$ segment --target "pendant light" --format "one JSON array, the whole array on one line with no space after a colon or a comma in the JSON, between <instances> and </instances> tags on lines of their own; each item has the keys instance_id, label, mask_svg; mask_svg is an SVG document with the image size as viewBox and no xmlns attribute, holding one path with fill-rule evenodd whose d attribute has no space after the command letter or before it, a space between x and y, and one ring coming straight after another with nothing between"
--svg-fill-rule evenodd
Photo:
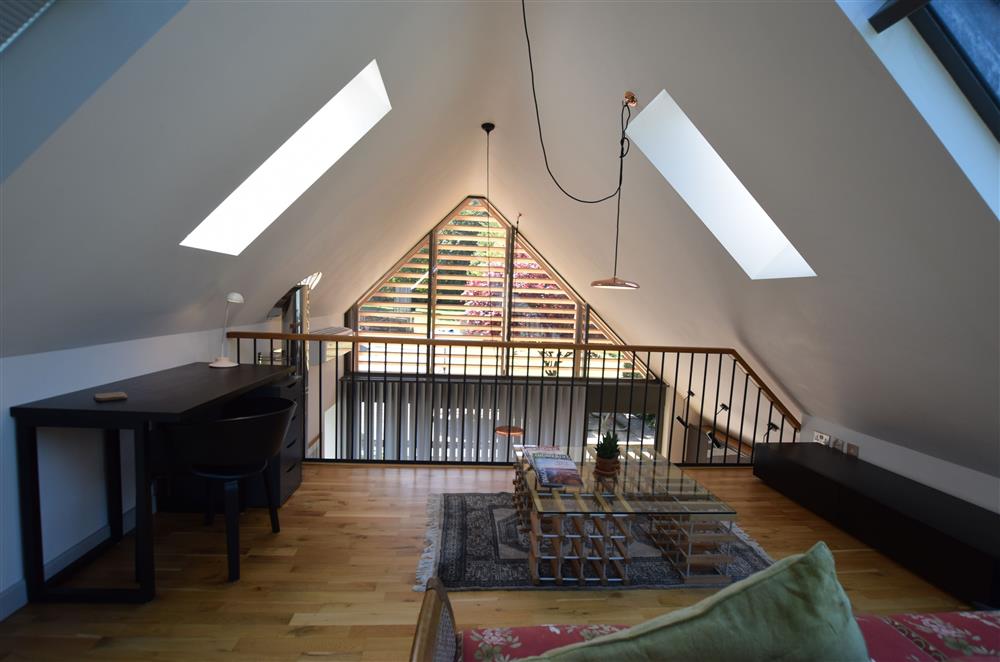
<instances>
[{"instance_id":1,"label":"pendant light","mask_svg":"<svg viewBox=\"0 0 1000 662\"><path fill-rule=\"evenodd\" d=\"M631 109L637 105L637 97L630 91L626 91L623 98L621 128L619 166L619 178L617 190L615 194L616 200L615 243L613 267L613 274L611 278L599 279L592 282L591 287L603 289L626 290L634 290L640 288L637 282L619 278L617 274L621 208L621 191L623 179L623 171L624 159L630 149L630 142L625 134L631 114Z\"/></svg>"},{"instance_id":2,"label":"pendant light","mask_svg":"<svg viewBox=\"0 0 1000 662\"><path fill-rule=\"evenodd\" d=\"M595 280L590 284L596 288L626 290L638 289L639 285L635 282L617 277L619 235L620 231L620 204L624 159L629 150L630 142L625 134L631 115L631 108L636 107L638 102L635 94L629 90L624 93L621 114L621 126L618 185L612 193L598 198L583 198L570 193L557 179L550 166L542 133L541 116L536 88L531 41L528 24L525 0L521 0L522 17L527 51L532 95L539 141L547 173L559 191L576 202L584 204L599 204L612 198L617 198L615 249L613 274L611 278Z\"/></svg>"},{"instance_id":3,"label":"pendant light","mask_svg":"<svg viewBox=\"0 0 1000 662\"><path fill-rule=\"evenodd\" d=\"M490 134L495 128L495 124L491 122L484 122L481 126L486 135L486 195L487 229L488 244L487 255L487 300L491 299L493 292L493 260L492 256L493 244L493 228L492 205L490 197ZM492 317L492 310L489 310L489 316Z\"/></svg>"}]
</instances>

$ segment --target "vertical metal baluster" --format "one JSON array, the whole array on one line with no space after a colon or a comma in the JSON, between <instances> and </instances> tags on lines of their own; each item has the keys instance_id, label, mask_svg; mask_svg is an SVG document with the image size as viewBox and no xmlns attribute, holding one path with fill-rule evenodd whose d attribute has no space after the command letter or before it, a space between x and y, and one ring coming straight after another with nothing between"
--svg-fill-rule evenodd
<instances>
[{"instance_id":1,"label":"vertical metal baluster","mask_svg":"<svg viewBox=\"0 0 1000 662\"><path fill-rule=\"evenodd\" d=\"M343 419L342 413L343 397L343 389L339 379L341 356L339 352L339 342L334 342L335 348L334 367L335 373L334 384L335 394L334 439L334 453L335 459L344 459L345 453L343 447L343 431L341 427Z\"/></svg>"},{"instance_id":2,"label":"vertical metal baluster","mask_svg":"<svg viewBox=\"0 0 1000 662\"><path fill-rule=\"evenodd\" d=\"M759 420L759 415L761 391L760 386L754 382L758 390L756 401L754 416L754 423L751 447L751 456L750 461L752 465L755 454L756 436Z\"/></svg>"},{"instance_id":3,"label":"vertical metal baluster","mask_svg":"<svg viewBox=\"0 0 1000 662\"><path fill-rule=\"evenodd\" d=\"M736 362L734 357L730 357L732 362L731 373L731 378L728 402L727 402L726 435L727 440L725 447L723 458L723 463L727 463L728 453L728 446L731 435L731 428L730 428L733 400L736 366ZM737 450L739 446L737 443Z\"/></svg>"},{"instance_id":4,"label":"vertical metal baluster","mask_svg":"<svg viewBox=\"0 0 1000 662\"><path fill-rule=\"evenodd\" d=\"M367 444L367 452L366 459L370 461L374 459L373 450L373 436L374 408L372 405L374 398L374 387L373 376L370 371L366 376L364 401L366 406L365 411L365 428Z\"/></svg>"},{"instance_id":5,"label":"vertical metal baluster","mask_svg":"<svg viewBox=\"0 0 1000 662\"><path fill-rule=\"evenodd\" d=\"M770 396L768 396L768 400L769 406L767 420L767 431L765 434L766 439L768 443L772 443L770 439L771 427L772 423L773 409L773 401L770 400Z\"/></svg>"},{"instance_id":6,"label":"vertical metal baluster","mask_svg":"<svg viewBox=\"0 0 1000 662\"><path fill-rule=\"evenodd\" d=\"M749 379L749 374L745 372L745 379L741 407L740 423L739 436L737 448L737 464L742 464L742 450L744 425L746 416L745 409ZM734 371L735 369L735 362L734 364Z\"/></svg>"},{"instance_id":7,"label":"vertical metal baluster","mask_svg":"<svg viewBox=\"0 0 1000 662\"><path fill-rule=\"evenodd\" d=\"M606 384L605 377L605 371L607 360L607 351L605 350L601 352L602 358L600 380L600 391L598 407L599 409L598 414L597 442L599 443L602 437L601 426L602 419L604 412L604 401ZM614 422L612 422L612 427L614 427Z\"/></svg>"},{"instance_id":8,"label":"vertical metal baluster","mask_svg":"<svg viewBox=\"0 0 1000 662\"><path fill-rule=\"evenodd\" d=\"M649 383L651 375L650 363L651 355L648 351L645 362L646 368L646 376L644 380L643 395L642 414L640 431L639 468L639 480L641 483L642 472L642 468L644 453L644 441L647 412Z\"/></svg>"},{"instance_id":9,"label":"vertical metal baluster","mask_svg":"<svg viewBox=\"0 0 1000 662\"><path fill-rule=\"evenodd\" d=\"M717 418L719 410L719 399L721 383L722 357L721 352L718 356L718 362L716 388L716 392L714 404L713 422L712 423L713 429L712 434L714 439L718 442L718 437ZM709 464L714 463L714 449L710 448ZM723 460L725 457L725 452L723 452Z\"/></svg>"},{"instance_id":10,"label":"vertical metal baluster","mask_svg":"<svg viewBox=\"0 0 1000 662\"><path fill-rule=\"evenodd\" d=\"M562 361L562 347L555 349L556 354L555 363L555 373L553 407L552 445L558 447L559 445L557 438L557 429L559 409L558 410L559 396L560 368Z\"/></svg>"},{"instance_id":11,"label":"vertical metal baluster","mask_svg":"<svg viewBox=\"0 0 1000 662\"><path fill-rule=\"evenodd\" d=\"M793 427L792 439L792 443L796 443L797 441L797 435L798 431L797 429Z\"/></svg>"},{"instance_id":12,"label":"vertical metal baluster","mask_svg":"<svg viewBox=\"0 0 1000 662\"><path fill-rule=\"evenodd\" d=\"M574 404L574 398L576 381L577 350L575 346L572 350L572 365L569 383L569 405L566 440L567 447L566 451L568 456L571 454L572 433L572 428Z\"/></svg>"},{"instance_id":13,"label":"vertical metal baluster","mask_svg":"<svg viewBox=\"0 0 1000 662\"><path fill-rule=\"evenodd\" d=\"M539 394L539 402L536 441L536 445L542 445L543 410L545 377L545 357L544 350L540 350L540 371ZM527 371L530 379L530 350L528 356L528 367ZM525 442L526 442L528 431L525 423Z\"/></svg>"},{"instance_id":14,"label":"vertical metal baluster","mask_svg":"<svg viewBox=\"0 0 1000 662\"><path fill-rule=\"evenodd\" d=\"M510 461L511 447L511 442L510 427L513 427L513 396L515 363L515 354L514 347L509 344L505 347L507 359L506 360L509 384L508 405L508 419L507 423L508 429L505 461ZM526 428L527 422L522 421ZM525 386L525 395L528 389ZM528 434L525 428L524 435ZM524 441L524 437L522 437L522 444Z\"/></svg>"},{"instance_id":15,"label":"vertical metal baluster","mask_svg":"<svg viewBox=\"0 0 1000 662\"><path fill-rule=\"evenodd\" d=\"M691 424L689 411L690 413L691 400L693 396L693 392L691 389L693 377L694 359L694 354L692 351L689 367L689 383L688 388L685 394L684 431L683 456L683 461L687 463L688 455L688 445L690 438L690 430Z\"/></svg>"},{"instance_id":16,"label":"vertical metal baluster","mask_svg":"<svg viewBox=\"0 0 1000 662\"><path fill-rule=\"evenodd\" d=\"M491 463L496 461L496 444L497 434L496 430L499 420L499 392L501 352L501 348L497 346L494 353L494 373L493 396L492 425L491 444L489 456L489 460Z\"/></svg>"},{"instance_id":17,"label":"vertical metal baluster","mask_svg":"<svg viewBox=\"0 0 1000 662\"><path fill-rule=\"evenodd\" d=\"M621 383L622 353L620 350L615 352L617 355L616 364L613 375L614 385L613 384L614 391L612 419L612 429L617 435L617 419L619 400L619 395ZM627 439L626 446L627 448Z\"/></svg>"},{"instance_id":18,"label":"vertical metal baluster","mask_svg":"<svg viewBox=\"0 0 1000 662\"><path fill-rule=\"evenodd\" d=\"M461 407L458 415L460 435L460 461L466 462L465 447L467 406L467 394L469 386L468 373L468 351L469 345L464 345L463 351L462 379L460 383L461 393Z\"/></svg>"},{"instance_id":19,"label":"vertical metal baluster","mask_svg":"<svg viewBox=\"0 0 1000 662\"><path fill-rule=\"evenodd\" d=\"M654 450L657 454L662 453L662 443L665 403L665 399L670 386L664 378L666 362L665 363L666 352L660 352L661 356L658 385L659 394L655 422L656 427L655 432ZM654 454L654 478L655 476L656 457ZM676 375L673 383L676 384Z\"/></svg>"},{"instance_id":20,"label":"vertical metal baluster","mask_svg":"<svg viewBox=\"0 0 1000 662\"><path fill-rule=\"evenodd\" d=\"M319 448L319 453L320 457L324 457L324 427L323 390L322 386L324 358L323 351L323 340L318 341L319 346L318 361L318 392L317 396L318 404Z\"/></svg>"},{"instance_id":21,"label":"vertical metal baluster","mask_svg":"<svg viewBox=\"0 0 1000 662\"><path fill-rule=\"evenodd\" d=\"M401 454L402 446L402 415L404 395L403 375L404 373L403 359L404 355L404 344L398 344L398 368L396 372L396 396L397 404L396 427L396 462L404 461Z\"/></svg>"},{"instance_id":22,"label":"vertical metal baluster","mask_svg":"<svg viewBox=\"0 0 1000 662\"><path fill-rule=\"evenodd\" d=\"M629 447L631 431L634 399L634 376L636 372L636 358L634 350L632 353L632 368L629 372L629 393L627 419L628 421L626 430L625 447L625 464L626 476L629 462Z\"/></svg>"},{"instance_id":23,"label":"vertical metal baluster","mask_svg":"<svg viewBox=\"0 0 1000 662\"><path fill-rule=\"evenodd\" d=\"M666 455L667 459L672 462L672 435L674 427L677 399L677 387L679 379L679 372L680 354L678 351L675 355L675 377L673 381L674 395L672 396L670 418L665 422L669 425L668 434L668 447ZM662 417L663 408L661 407L661 412L660 416ZM661 389L666 390L665 388L661 386Z\"/></svg>"},{"instance_id":24,"label":"vertical metal baluster","mask_svg":"<svg viewBox=\"0 0 1000 662\"><path fill-rule=\"evenodd\" d=\"M253 352L253 362L256 366L260 363L258 355L257 346L257 340L255 337L252 344Z\"/></svg>"},{"instance_id":25,"label":"vertical metal baluster","mask_svg":"<svg viewBox=\"0 0 1000 662\"><path fill-rule=\"evenodd\" d=\"M272 338L269 340L270 344L270 352L269 356L268 365L274 365L274 339Z\"/></svg>"},{"instance_id":26,"label":"vertical metal baluster","mask_svg":"<svg viewBox=\"0 0 1000 662\"><path fill-rule=\"evenodd\" d=\"M581 441L581 453L580 462L583 462L586 456L585 445L586 447L589 432L588 428L589 422L590 388L590 370L591 352L589 349L589 344L584 343L587 348L584 351L583 363L584 401L584 405L582 427L583 437Z\"/></svg>"},{"instance_id":27,"label":"vertical metal baluster","mask_svg":"<svg viewBox=\"0 0 1000 662\"><path fill-rule=\"evenodd\" d=\"M350 378L348 378L348 369L346 365L344 367L344 378L347 379L347 392L344 394L347 404L344 408L344 425L346 429L346 437L345 442L347 446L347 451L348 459L355 459L354 429L357 424L354 419L354 401L356 397L355 390L357 376L352 370L350 373ZM354 349L359 349L356 345Z\"/></svg>"},{"instance_id":28,"label":"vertical metal baluster","mask_svg":"<svg viewBox=\"0 0 1000 662\"><path fill-rule=\"evenodd\" d=\"M420 439L422 435L421 416L423 409L420 393L426 386L422 380L424 374L421 370L421 353L420 344L416 344L415 371L411 385L412 391L408 397L412 401L411 414L407 413L407 423L412 425L411 431L408 433L407 442L408 451L413 462L419 462L418 451Z\"/></svg>"},{"instance_id":29,"label":"vertical metal baluster","mask_svg":"<svg viewBox=\"0 0 1000 662\"><path fill-rule=\"evenodd\" d=\"M427 349L428 355L428 368L430 395L430 426L429 449L428 461L433 461L436 442L434 433L436 413L435 401L437 393L436 382L436 366L437 364L436 347L428 345Z\"/></svg>"},{"instance_id":30,"label":"vertical metal baluster","mask_svg":"<svg viewBox=\"0 0 1000 662\"><path fill-rule=\"evenodd\" d=\"M381 418L380 457L382 461L388 460L388 448L387 450L388 439L386 427L386 413L388 393L388 364L389 360L388 343L384 341L383 346L383 365L382 384L381 389L382 393L381 406Z\"/></svg>"},{"instance_id":31,"label":"vertical metal baluster","mask_svg":"<svg viewBox=\"0 0 1000 662\"><path fill-rule=\"evenodd\" d=\"M522 443L527 443L527 436L529 431L528 420L528 406L530 375L531 351L530 346L522 348L525 352L526 361L522 402L522 426L524 433L522 439ZM516 350L510 349L512 357L516 355Z\"/></svg>"},{"instance_id":32,"label":"vertical metal baluster","mask_svg":"<svg viewBox=\"0 0 1000 662\"><path fill-rule=\"evenodd\" d=\"M241 363L241 345L240 338L236 338L236 363L239 364Z\"/></svg>"},{"instance_id":33,"label":"vertical metal baluster","mask_svg":"<svg viewBox=\"0 0 1000 662\"><path fill-rule=\"evenodd\" d=\"M779 444L783 443L783 437L785 422L785 416L786 415L782 414L780 427L779 432Z\"/></svg>"},{"instance_id":34,"label":"vertical metal baluster","mask_svg":"<svg viewBox=\"0 0 1000 662\"><path fill-rule=\"evenodd\" d=\"M701 403L699 409L699 423L696 432L696 447L695 464L702 464L700 452L701 442L701 436L704 424L705 391L707 387L707 376L709 357L708 353L705 354L703 377L703 382L701 392Z\"/></svg>"},{"instance_id":35,"label":"vertical metal baluster","mask_svg":"<svg viewBox=\"0 0 1000 662\"><path fill-rule=\"evenodd\" d=\"M479 367L477 387L476 426L476 441L475 462L481 462L481 439L482 417L483 410L482 403L484 375L483 374L483 360L484 346L479 346Z\"/></svg>"},{"instance_id":36,"label":"vertical metal baluster","mask_svg":"<svg viewBox=\"0 0 1000 662\"><path fill-rule=\"evenodd\" d=\"M450 424L452 404L451 399L452 369L452 346L449 343L447 355L447 371L445 376L447 380L445 390L446 395L445 400L444 414L445 424L444 447L444 459L446 462L450 460Z\"/></svg>"}]
</instances>

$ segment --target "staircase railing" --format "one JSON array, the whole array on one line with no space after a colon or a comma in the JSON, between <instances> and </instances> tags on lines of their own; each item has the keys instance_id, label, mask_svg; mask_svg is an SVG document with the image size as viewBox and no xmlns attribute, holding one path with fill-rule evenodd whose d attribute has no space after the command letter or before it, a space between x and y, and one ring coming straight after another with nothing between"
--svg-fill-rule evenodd
<instances>
[{"instance_id":1,"label":"staircase railing","mask_svg":"<svg viewBox=\"0 0 1000 662\"><path fill-rule=\"evenodd\" d=\"M719 466L751 465L757 442L797 443L800 421L736 350L730 348L551 343L547 342L400 338L377 336L230 332L239 363L290 364L307 380L307 459L339 462L509 464L514 443L560 446L576 459L605 432L617 434L625 462L642 460L653 449L679 464Z\"/></svg>"}]
</instances>

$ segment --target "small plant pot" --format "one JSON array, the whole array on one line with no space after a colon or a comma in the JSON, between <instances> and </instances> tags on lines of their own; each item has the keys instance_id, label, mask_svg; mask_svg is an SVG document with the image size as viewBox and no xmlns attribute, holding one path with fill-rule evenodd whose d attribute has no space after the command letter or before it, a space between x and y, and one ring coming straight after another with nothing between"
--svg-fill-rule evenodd
<instances>
[{"instance_id":1,"label":"small plant pot","mask_svg":"<svg viewBox=\"0 0 1000 662\"><path fill-rule=\"evenodd\" d=\"M605 458L597 457L594 472L596 475L609 477L616 476L620 470L620 462L619 458Z\"/></svg>"}]
</instances>

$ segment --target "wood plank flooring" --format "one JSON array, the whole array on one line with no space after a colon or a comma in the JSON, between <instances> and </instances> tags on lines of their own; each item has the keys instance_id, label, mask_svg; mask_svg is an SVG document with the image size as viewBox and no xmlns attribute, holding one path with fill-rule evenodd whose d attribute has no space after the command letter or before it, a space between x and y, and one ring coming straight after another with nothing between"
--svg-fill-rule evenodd
<instances>
[{"instance_id":1,"label":"wood plank flooring","mask_svg":"<svg viewBox=\"0 0 1000 662\"><path fill-rule=\"evenodd\" d=\"M304 484L280 512L282 533L270 533L266 511L250 510L241 519L242 581L226 584L225 545L221 517L212 528L203 526L199 515L157 515L157 600L144 605L30 605L0 624L0 660L402 660L407 654L422 595L411 591L416 563L423 546L426 497L430 493L511 491L509 469L307 465ZM818 540L825 540L834 552L840 577L857 611L879 613L957 609L965 606L759 482L748 469L700 469L693 474L739 511L738 523L776 559L805 550ZM713 589L677 589L673 590L468 592L451 594L460 626L560 623L634 623L705 598ZM108 568L114 559L102 560L89 571L92 579L120 576L122 570Z\"/></svg>"}]
</instances>

